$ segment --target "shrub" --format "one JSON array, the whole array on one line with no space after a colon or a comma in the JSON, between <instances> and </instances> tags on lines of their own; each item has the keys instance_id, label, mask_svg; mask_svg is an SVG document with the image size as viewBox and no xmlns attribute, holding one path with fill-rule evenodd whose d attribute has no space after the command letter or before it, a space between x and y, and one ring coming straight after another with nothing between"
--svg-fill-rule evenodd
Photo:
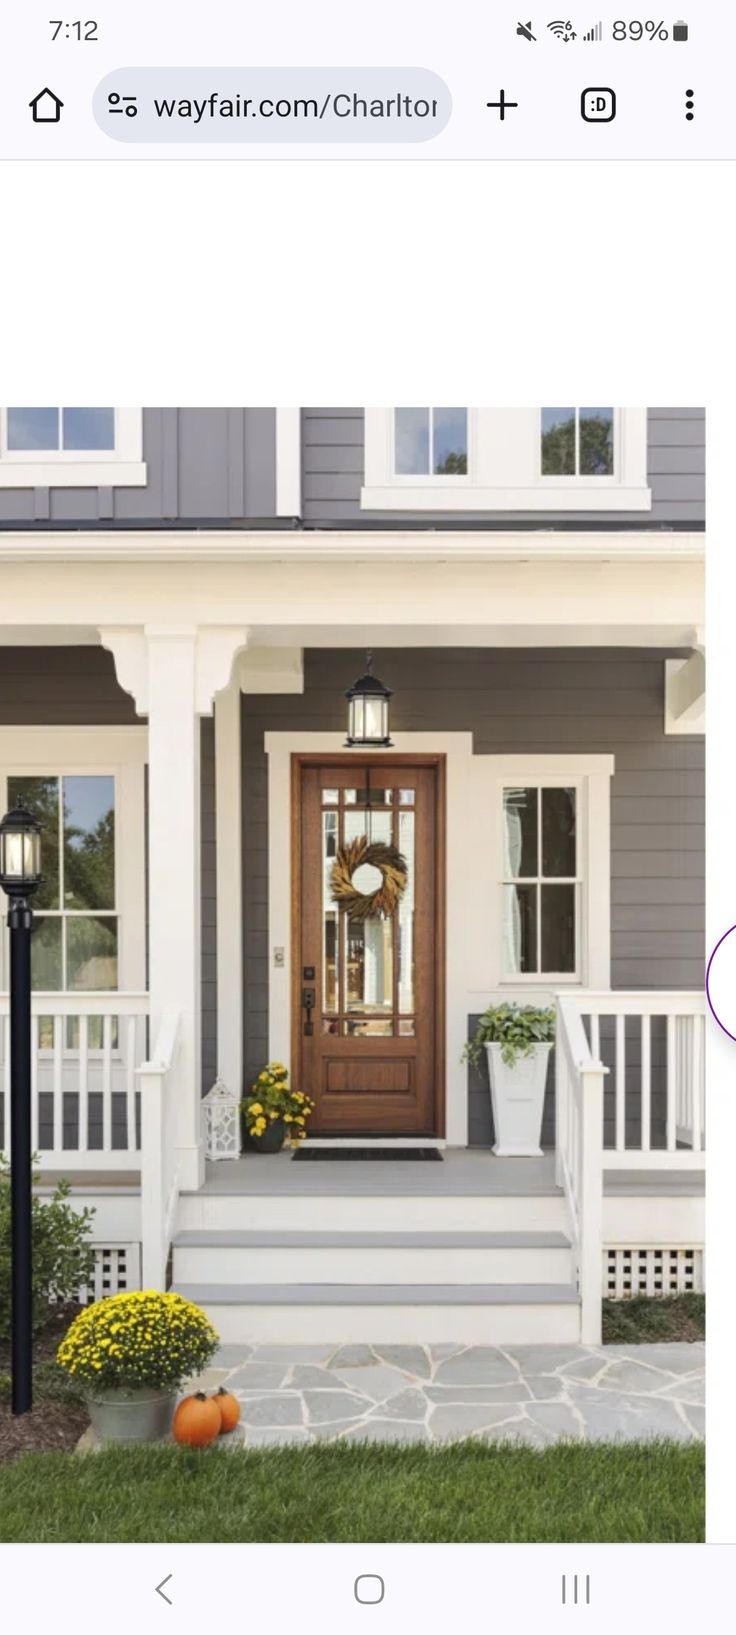
<instances>
[{"instance_id":1,"label":"shrub","mask_svg":"<svg viewBox=\"0 0 736 1635\"><path fill-rule=\"evenodd\" d=\"M469 1060L477 1067L481 1061L484 1045L496 1042L502 1046L502 1060L511 1067L522 1056L528 1056L536 1043L553 1043L555 1027L555 1012L553 1008L520 1007L514 1004L503 1004L499 1006L489 1006L481 1016L473 1039L465 1046L462 1060Z\"/></svg>"},{"instance_id":2,"label":"shrub","mask_svg":"<svg viewBox=\"0 0 736 1635\"><path fill-rule=\"evenodd\" d=\"M36 1334L42 1332L53 1315L55 1307L77 1302L80 1285L92 1281L95 1255L88 1238L94 1211L88 1207L77 1213L68 1201L70 1185L62 1179L48 1201L34 1196L32 1206L33 1300L33 1327ZM10 1166L4 1155L0 1154L0 1342L9 1340L11 1320L11 1219Z\"/></svg>"},{"instance_id":3,"label":"shrub","mask_svg":"<svg viewBox=\"0 0 736 1635\"><path fill-rule=\"evenodd\" d=\"M217 1332L199 1307L174 1293L142 1291L115 1295L89 1306L74 1319L57 1352L58 1363L74 1380L85 1386L105 1389L150 1386L172 1391L207 1365L219 1344Z\"/></svg>"}]
</instances>

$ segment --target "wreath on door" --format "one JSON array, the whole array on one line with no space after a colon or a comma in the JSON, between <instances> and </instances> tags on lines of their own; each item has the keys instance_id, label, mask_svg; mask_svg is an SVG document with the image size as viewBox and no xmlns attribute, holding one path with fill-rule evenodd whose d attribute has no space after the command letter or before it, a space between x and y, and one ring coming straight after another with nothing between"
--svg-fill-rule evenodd
<instances>
[{"instance_id":1,"label":"wreath on door","mask_svg":"<svg viewBox=\"0 0 736 1635\"><path fill-rule=\"evenodd\" d=\"M395 846L381 842L369 842L366 837L360 836L339 849L336 855L331 874L332 898L350 918L360 921L375 918L389 918L404 895L408 879L408 867L405 859ZM373 892L361 891L354 881L355 872L364 864L377 868L382 878L380 886Z\"/></svg>"}]
</instances>

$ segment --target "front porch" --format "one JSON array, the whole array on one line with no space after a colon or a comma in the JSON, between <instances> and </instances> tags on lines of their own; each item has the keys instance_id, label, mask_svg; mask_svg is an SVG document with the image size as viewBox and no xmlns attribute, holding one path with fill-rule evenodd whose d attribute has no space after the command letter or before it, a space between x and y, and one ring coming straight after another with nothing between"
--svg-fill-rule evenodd
<instances>
[{"instance_id":1,"label":"front porch","mask_svg":"<svg viewBox=\"0 0 736 1635\"><path fill-rule=\"evenodd\" d=\"M356 622L365 584L362 557L334 562L289 558L184 557L177 565L178 623L161 623L164 572L149 538L140 561L12 563L14 614L0 656L0 797L32 778L52 786L61 813L70 780L114 787L114 863L98 901L68 903L62 878L41 906L49 978L34 995L34 1140L43 1174L67 1173L97 1206L96 1236L107 1252L121 1242L142 1284L231 1290L223 1325L244 1339L291 1333L331 1312L330 1323L390 1339L420 1322L407 1291L420 1288L428 1339L581 1336L596 1344L602 1288L670 1276L699 1278L702 1254L703 1034L700 850L702 745L668 684L693 647L700 614L700 562L665 558L656 539L640 561L567 559L560 543L535 540L532 566L513 541L498 560L400 561L393 580L395 625L374 630ZM433 1096L412 1108L415 1134L444 1144L441 1164L291 1164L288 1154L205 1171L200 1099L218 1075L237 1097L269 1058L284 1061L305 1090L305 987L317 989L321 1063L358 1043L363 1064L391 1056L420 1078L420 1025L434 1024ZM433 883L423 942L424 988L401 969L401 935L381 952L326 925L325 896L315 889L311 948L299 941L292 777L296 762L324 771L312 832L323 839L354 810L370 824L370 781L380 770L398 819L420 813L402 769L435 764L443 791L415 878ZM462 1064L463 1047L489 1000L548 1003L557 995L558 1037L539 1161L494 1160L487 1084ZM394 692L390 745L380 765L361 752L346 771L344 691L372 638ZM556 826L555 857L523 862L511 820L546 826L546 790ZM8 1144L8 996L0 992L0 1145ZM326 845L301 873L325 881ZM381 1115L397 1085L385 1069ZM74 843L60 823L59 856ZM193 1244L188 1233L227 1234ZM339 1085L344 1104L357 1085Z\"/></svg>"}]
</instances>

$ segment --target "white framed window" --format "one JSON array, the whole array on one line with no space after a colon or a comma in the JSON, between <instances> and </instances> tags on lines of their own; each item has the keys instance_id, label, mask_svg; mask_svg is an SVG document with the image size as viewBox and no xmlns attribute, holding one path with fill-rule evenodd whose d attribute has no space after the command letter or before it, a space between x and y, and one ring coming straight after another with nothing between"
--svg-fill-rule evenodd
<instances>
[{"instance_id":1,"label":"white framed window","mask_svg":"<svg viewBox=\"0 0 736 1635\"><path fill-rule=\"evenodd\" d=\"M478 874L477 887L487 904L487 961L482 965L488 989L512 996L532 989L541 995L564 987L610 987L611 852L610 805L614 758L606 754L565 754L530 754L477 757L479 782L475 798L482 808L486 863Z\"/></svg>"},{"instance_id":2,"label":"white framed window","mask_svg":"<svg viewBox=\"0 0 736 1635\"><path fill-rule=\"evenodd\" d=\"M34 990L43 992L142 991L145 987L145 896L144 773L147 737L146 728L7 728L0 728L0 807L5 811L20 795L42 824L42 883L33 899L32 980ZM0 948L0 986L8 987L7 942ZM68 1028L67 1047L75 1045Z\"/></svg>"},{"instance_id":3,"label":"white framed window","mask_svg":"<svg viewBox=\"0 0 736 1635\"><path fill-rule=\"evenodd\" d=\"M653 500L647 477L647 410L638 408L563 409L478 407L459 410L372 408L365 409L365 480L361 495L362 510L457 512L647 512ZM443 462L443 438L464 428L464 448L449 451L458 470ZM437 416L463 416L455 422L440 422L437 436ZM464 455L465 470L458 469Z\"/></svg>"},{"instance_id":4,"label":"white framed window","mask_svg":"<svg viewBox=\"0 0 736 1635\"><path fill-rule=\"evenodd\" d=\"M460 478L468 476L468 409L463 407L402 407L394 409L393 439L393 470L397 477Z\"/></svg>"},{"instance_id":5,"label":"white framed window","mask_svg":"<svg viewBox=\"0 0 736 1635\"><path fill-rule=\"evenodd\" d=\"M142 457L142 409L121 409L109 407L11 407L0 409L0 487L59 486L140 486L146 483L146 466Z\"/></svg>"},{"instance_id":6,"label":"white framed window","mask_svg":"<svg viewBox=\"0 0 736 1635\"><path fill-rule=\"evenodd\" d=\"M546 407L541 410L540 445L540 469L543 479L615 479L616 447L616 412L613 407Z\"/></svg>"},{"instance_id":7,"label":"white framed window","mask_svg":"<svg viewBox=\"0 0 736 1635\"><path fill-rule=\"evenodd\" d=\"M502 972L504 979L529 976L566 981L579 981L582 938L582 847L579 827L582 815L581 785L538 782L503 787L503 939Z\"/></svg>"}]
</instances>

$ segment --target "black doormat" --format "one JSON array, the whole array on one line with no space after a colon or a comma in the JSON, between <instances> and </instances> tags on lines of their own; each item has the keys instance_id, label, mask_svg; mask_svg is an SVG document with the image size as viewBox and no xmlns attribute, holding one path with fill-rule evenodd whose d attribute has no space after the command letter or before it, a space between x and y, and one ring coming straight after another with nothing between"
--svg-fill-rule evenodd
<instances>
[{"instance_id":1,"label":"black doormat","mask_svg":"<svg viewBox=\"0 0 736 1635\"><path fill-rule=\"evenodd\" d=\"M294 1152L292 1161L390 1161L443 1162L442 1153L434 1147L409 1148L365 1147L319 1147L301 1146Z\"/></svg>"}]
</instances>

